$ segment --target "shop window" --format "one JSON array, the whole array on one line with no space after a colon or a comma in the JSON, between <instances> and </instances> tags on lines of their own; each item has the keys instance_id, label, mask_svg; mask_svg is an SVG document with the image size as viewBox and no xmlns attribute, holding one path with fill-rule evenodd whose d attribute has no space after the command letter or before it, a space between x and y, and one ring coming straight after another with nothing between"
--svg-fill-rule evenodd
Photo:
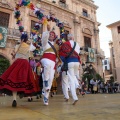
<instances>
[{"instance_id":1,"label":"shop window","mask_svg":"<svg viewBox=\"0 0 120 120\"><path fill-rule=\"evenodd\" d=\"M0 11L0 26L7 27L8 29L9 23L10 14L3 12Z\"/></svg>"}]
</instances>

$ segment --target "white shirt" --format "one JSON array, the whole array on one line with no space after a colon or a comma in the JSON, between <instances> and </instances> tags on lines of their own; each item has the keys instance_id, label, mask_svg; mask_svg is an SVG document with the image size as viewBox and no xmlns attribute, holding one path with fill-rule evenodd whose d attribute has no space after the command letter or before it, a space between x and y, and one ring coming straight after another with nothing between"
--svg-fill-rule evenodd
<instances>
[{"instance_id":1,"label":"white shirt","mask_svg":"<svg viewBox=\"0 0 120 120\"><path fill-rule=\"evenodd\" d=\"M42 43L43 52L48 49L51 48L51 47L48 42L49 41L53 46L54 44L55 43L48 40L49 38L49 31L45 31L47 32L43 32L41 41ZM56 54L54 52L47 52L45 53L49 53Z\"/></svg>"},{"instance_id":2,"label":"white shirt","mask_svg":"<svg viewBox=\"0 0 120 120\"><path fill-rule=\"evenodd\" d=\"M80 51L80 47L78 43L76 42L75 50L79 55ZM69 40L70 43L72 48L74 47L74 41L73 40Z\"/></svg>"},{"instance_id":3,"label":"white shirt","mask_svg":"<svg viewBox=\"0 0 120 120\"><path fill-rule=\"evenodd\" d=\"M94 80L92 78L90 81L90 84L94 85Z\"/></svg>"}]
</instances>

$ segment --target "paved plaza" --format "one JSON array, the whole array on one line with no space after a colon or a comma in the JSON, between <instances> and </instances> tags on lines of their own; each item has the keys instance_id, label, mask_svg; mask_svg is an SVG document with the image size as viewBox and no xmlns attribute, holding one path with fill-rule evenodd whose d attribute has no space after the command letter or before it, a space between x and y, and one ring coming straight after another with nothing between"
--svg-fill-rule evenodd
<instances>
[{"instance_id":1,"label":"paved plaza","mask_svg":"<svg viewBox=\"0 0 120 120\"><path fill-rule=\"evenodd\" d=\"M72 98L67 102L66 103L62 95L56 95L52 98L50 98L50 102L49 106L44 106L41 98L39 99L33 98L33 102L27 102L27 98L19 99L18 97L18 104L17 108L13 108L11 107L12 97L8 96L5 97L1 96L0 97L0 120L120 120L120 95L119 93L117 94L88 94L83 97L80 94L79 96L79 100L77 104L76 105L72 105Z\"/></svg>"}]
</instances>

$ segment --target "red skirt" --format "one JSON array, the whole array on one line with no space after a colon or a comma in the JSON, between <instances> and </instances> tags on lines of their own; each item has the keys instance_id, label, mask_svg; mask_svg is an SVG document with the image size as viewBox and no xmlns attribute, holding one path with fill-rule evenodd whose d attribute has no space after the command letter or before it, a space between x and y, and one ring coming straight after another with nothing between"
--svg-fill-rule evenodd
<instances>
[{"instance_id":1,"label":"red skirt","mask_svg":"<svg viewBox=\"0 0 120 120\"><path fill-rule=\"evenodd\" d=\"M32 71L32 69L29 63L26 59L17 59L2 75L1 77L0 75L0 89L3 90L1 89L6 89L12 91L23 92L27 94L33 93L39 91L39 89L37 85L36 84L34 75Z\"/></svg>"},{"instance_id":2,"label":"red skirt","mask_svg":"<svg viewBox=\"0 0 120 120\"><path fill-rule=\"evenodd\" d=\"M34 76L34 82L38 93L40 91L39 80L39 79L38 75L34 72L32 70L32 72Z\"/></svg>"}]
</instances>

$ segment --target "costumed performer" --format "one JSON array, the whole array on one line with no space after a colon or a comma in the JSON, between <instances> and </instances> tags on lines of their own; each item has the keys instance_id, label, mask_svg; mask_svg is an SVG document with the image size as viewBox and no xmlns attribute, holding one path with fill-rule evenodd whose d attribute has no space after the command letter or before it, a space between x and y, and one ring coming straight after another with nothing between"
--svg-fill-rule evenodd
<instances>
[{"instance_id":1,"label":"costumed performer","mask_svg":"<svg viewBox=\"0 0 120 120\"><path fill-rule=\"evenodd\" d=\"M68 89L70 86L70 91L73 99L73 103L71 104L75 105L78 100L78 98L76 92L76 85L80 86L79 85L78 80L80 79L79 72L80 59L79 55L80 51L80 47L78 43L74 41L73 35L72 34L68 34L67 37L68 37L68 41L64 42L60 48L59 54L61 59L62 59L63 63L65 63L65 61L68 65L68 70L66 71L63 70L65 68L62 68L62 84L63 93L66 99L67 102L69 98ZM71 54L68 58L68 54L70 54L70 51L71 53ZM73 50L73 52L71 52L71 51ZM66 73L67 71L67 75Z\"/></svg>"},{"instance_id":2,"label":"costumed performer","mask_svg":"<svg viewBox=\"0 0 120 120\"><path fill-rule=\"evenodd\" d=\"M36 85L34 81L34 78L31 67L28 60L30 51L30 46L31 45L27 44L28 38L27 34L24 31L21 37L21 42L19 46L15 52L11 54L13 59L15 59L15 60L11 66L0 76L0 88L1 90L5 90L7 93L10 92L13 94L13 98L12 107L16 107L17 105L17 101L16 96L17 98L17 93L22 93L29 94L33 93L37 91Z\"/></svg>"},{"instance_id":3,"label":"costumed performer","mask_svg":"<svg viewBox=\"0 0 120 120\"><path fill-rule=\"evenodd\" d=\"M56 35L54 31L50 31L50 27L51 26L47 25L47 31L45 32L43 32L41 42L42 40L43 54L43 55L41 59L41 63L43 68L43 75L42 73L43 81L43 88L42 93L44 97L43 98L44 105L48 105L49 100L48 102L49 95L53 80L55 71L56 62L58 55L55 45L55 43ZM59 63L59 60L58 61Z\"/></svg>"}]
</instances>

